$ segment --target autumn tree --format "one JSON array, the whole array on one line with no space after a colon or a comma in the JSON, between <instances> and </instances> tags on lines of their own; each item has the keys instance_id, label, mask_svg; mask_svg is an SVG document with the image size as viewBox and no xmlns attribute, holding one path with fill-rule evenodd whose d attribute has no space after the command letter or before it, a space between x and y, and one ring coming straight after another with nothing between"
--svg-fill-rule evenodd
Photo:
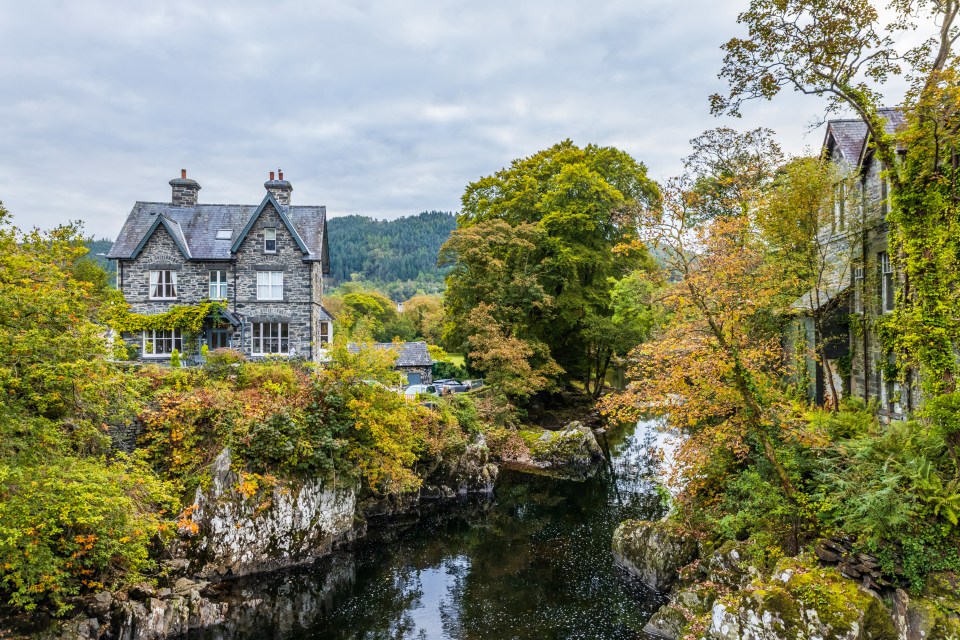
<instances>
[{"instance_id":1,"label":"autumn tree","mask_svg":"<svg viewBox=\"0 0 960 640\"><path fill-rule=\"evenodd\" d=\"M860 253L856 248L867 225L856 184L856 172L845 171L838 165L822 157L802 157L792 159L780 168L774 181L765 189L762 204L757 211L757 223L770 253L771 268L781 272L783 282L796 285L792 291L785 287L785 294L793 294L797 298L790 306L794 312L803 314L810 318L813 326L813 343L804 348L804 354L820 364L829 393L826 401L830 408L837 410L842 389L838 389L835 380L839 373L827 354L836 339L828 334L825 325L829 316L839 313L845 317L847 312L835 310L846 287Z\"/></svg>"},{"instance_id":2,"label":"autumn tree","mask_svg":"<svg viewBox=\"0 0 960 640\"><path fill-rule=\"evenodd\" d=\"M897 309L880 330L886 344L898 354L902 376L915 367L923 372L928 395L955 389L957 337L950 329L956 310L946 311L941 267L951 260L952 242L944 232L954 214L953 195L944 200L932 194L944 194L944 185L953 183L957 165L952 140L958 129L951 123L956 103L957 68L953 48L960 34L957 23L960 4L955 0L894 0L889 5L894 18L889 25L881 24L878 11L871 0L753 0L737 20L748 28L749 37L728 40L721 76L730 83L729 93L711 97L713 112L739 115L744 103L754 99L771 99L786 88L826 98L828 111L850 108L867 124L870 144L890 184L893 209L888 217L892 260L900 278ZM902 105L908 131L894 132L882 110L880 89L885 79L907 70L911 87ZM922 28L930 31L921 44L907 51L898 46L898 37ZM910 161L900 162L900 150L905 148Z\"/></svg>"}]
</instances>

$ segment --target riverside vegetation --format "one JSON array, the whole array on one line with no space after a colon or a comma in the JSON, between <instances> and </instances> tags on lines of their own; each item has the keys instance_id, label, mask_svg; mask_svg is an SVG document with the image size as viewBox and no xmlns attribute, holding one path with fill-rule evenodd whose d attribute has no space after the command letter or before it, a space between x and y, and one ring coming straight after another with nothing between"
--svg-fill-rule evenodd
<instances>
[{"instance_id":1,"label":"riverside vegetation","mask_svg":"<svg viewBox=\"0 0 960 640\"><path fill-rule=\"evenodd\" d=\"M960 391L956 388L960 321L957 178L960 101L954 45L960 6L951 0L894 0L888 27L869 0L752 0L740 19L750 35L725 44L729 94L712 98L715 112L739 114L746 102L790 88L827 98L829 109L850 108L868 124L873 151L886 163L893 207L887 219L898 278L896 310L876 322L890 361L884 377L922 386L924 402L905 422L878 421L876 407L850 400L823 407L809 406L799 360L823 358L822 351L785 356L780 340L794 301L821 286L827 264L817 232L828 224L837 186L851 178L821 158L785 158L770 130L715 129L695 138L683 174L658 186L641 163L619 149L562 142L467 186L457 228L439 251L447 277L444 297L424 295L399 314L388 298L349 282L330 298L343 323L333 365L317 369L293 362L245 362L233 352L212 353L203 369L128 368L103 335L124 309L102 271L85 256L77 226L22 234L0 219L0 581L10 610L69 611L75 596L160 577L159 550L191 526L185 497L209 483L210 462L230 446L239 490L255 495L288 478L309 477L356 487L370 500L410 495L424 483L424 468L483 439L500 460L549 463L570 444L522 427L578 394L595 400L611 421L628 422L658 412L683 436L675 455L670 517L664 522L624 524L616 548L638 574L652 569L656 588L675 588L663 630L688 638L785 637L895 637L898 606L923 593L939 638L957 632L960 559ZM486 395L438 402L435 410L409 403L367 380L392 383L388 354L348 354L346 339L388 339L419 336L466 357L465 366L491 383ZM910 74L902 131L889 133L880 116L882 82L907 66ZM135 422L144 426L140 449L127 456L111 448L110 428ZM897 51L894 36L914 29L918 17L934 19L930 40L910 52ZM848 564L866 568L868 593L820 562ZM656 538L682 550L670 562L647 564ZM631 382L624 392L603 395L610 370L624 371Z\"/></svg>"}]
</instances>

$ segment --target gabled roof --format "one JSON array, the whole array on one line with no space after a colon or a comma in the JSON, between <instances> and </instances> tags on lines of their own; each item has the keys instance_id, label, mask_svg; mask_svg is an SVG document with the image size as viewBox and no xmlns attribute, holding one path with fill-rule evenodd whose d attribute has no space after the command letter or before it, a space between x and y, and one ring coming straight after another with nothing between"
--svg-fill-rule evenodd
<instances>
[{"instance_id":1,"label":"gabled roof","mask_svg":"<svg viewBox=\"0 0 960 640\"><path fill-rule=\"evenodd\" d=\"M836 159L835 154L839 153L840 157L851 166L859 166L866 156L869 140L869 133L866 123L860 118L854 119L838 119L828 121L824 142L824 150L828 157ZM885 130L890 134L895 133L905 121L902 111L898 109L885 108L878 110L878 114L886 120Z\"/></svg>"},{"instance_id":2,"label":"gabled roof","mask_svg":"<svg viewBox=\"0 0 960 640\"><path fill-rule=\"evenodd\" d=\"M178 248L185 258L191 259L191 255L181 227L176 221L169 220L162 215L157 215L154 221L143 235L142 238L131 254L131 258L136 258L140 253L157 228L164 227L171 237Z\"/></svg>"},{"instance_id":3,"label":"gabled roof","mask_svg":"<svg viewBox=\"0 0 960 640\"><path fill-rule=\"evenodd\" d=\"M311 254L296 229L285 214L283 209L276 200L271 193L268 192L256 210L235 240L231 248L231 253L236 253L239 249L261 214L265 209L267 204L271 204L278 214L282 221L302 252L306 255Z\"/></svg>"},{"instance_id":4,"label":"gabled roof","mask_svg":"<svg viewBox=\"0 0 960 640\"><path fill-rule=\"evenodd\" d=\"M293 229L296 233L291 232L308 261L322 261L325 273L329 271L329 259L326 248L326 211L324 206L280 206L270 194L258 205L218 204L198 204L193 207L175 206L169 203L136 202L107 257L113 259L134 260L158 225L163 224L174 239L182 243L181 250L189 260L231 260L234 242L262 211L266 203L272 201L288 229ZM230 239L216 239L219 229L231 229L233 233Z\"/></svg>"},{"instance_id":5,"label":"gabled roof","mask_svg":"<svg viewBox=\"0 0 960 640\"><path fill-rule=\"evenodd\" d=\"M434 362L430 355L426 342L418 342L382 343L373 343L370 347L382 350L396 350L398 355L394 365L398 367L423 366L431 366ZM352 353L359 353L361 347L355 343L349 343L347 349Z\"/></svg>"}]
</instances>

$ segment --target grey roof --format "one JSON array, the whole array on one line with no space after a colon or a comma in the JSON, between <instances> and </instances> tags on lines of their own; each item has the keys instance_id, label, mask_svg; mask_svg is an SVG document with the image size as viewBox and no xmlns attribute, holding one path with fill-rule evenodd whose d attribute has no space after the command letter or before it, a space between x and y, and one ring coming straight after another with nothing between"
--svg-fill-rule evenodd
<instances>
[{"instance_id":1,"label":"grey roof","mask_svg":"<svg viewBox=\"0 0 960 640\"><path fill-rule=\"evenodd\" d=\"M318 315L320 321L332 321L335 319L330 312L324 307L321 304Z\"/></svg>"},{"instance_id":2,"label":"grey roof","mask_svg":"<svg viewBox=\"0 0 960 640\"><path fill-rule=\"evenodd\" d=\"M307 250L304 259L314 261L325 260L329 257L324 256L326 217L325 206L284 206L277 204L271 195L267 194L259 205L216 204L198 204L193 207L179 207L168 203L146 202L136 201L107 257L113 259L133 259L150 232L156 228L158 216L167 221L164 225L178 243L183 242L188 258L199 260L227 260L232 257L231 248L256 214L266 203L271 202L291 224ZM234 231L231 239L217 240L216 235L218 230L228 228Z\"/></svg>"},{"instance_id":3,"label":"grey roof","mask_svg":"<svg viewBox=\"0 0 960 640\"><path fill-rule=\"evenodd\" d=\"M829 120L824 145L828 153L839 152L842 158L852 166L859 164L863 158L866 144L869 138L866 123L861 119L845 119ZM902 111L895 109L885 108L877 111L886 121L886 131L891 134L895 133L905 121ZM835 141L835 145L830 144L831 138Z\"/></svg>"},{"instance_id":4,"label":"grey roof","mask_svg":"<svg viewBox=\"0 0 960 640\"><path fill-rule=\"evenodd\" d=\"M431 366L434 362L429 353L426 342L418 342L382 343L373 343L371 346L376 349L386 350L391 349L396 350L398 355L394 365L398 367L425 366ZM347 350L353 353L359 353L361 347L355 343L350 343Z\"/></svg>"}]
</instances>

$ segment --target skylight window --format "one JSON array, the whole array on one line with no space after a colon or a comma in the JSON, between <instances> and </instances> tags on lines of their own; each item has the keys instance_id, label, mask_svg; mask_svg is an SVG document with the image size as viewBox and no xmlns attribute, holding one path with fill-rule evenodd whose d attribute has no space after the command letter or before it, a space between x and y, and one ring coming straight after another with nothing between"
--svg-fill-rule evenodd
<instances>
[{"instance_id":1,"label":"skylight window","mask_svg":"<svg viewBox=\"0 0 960 640\"><path fill-rule=\"evenodd\" d=\"M229 240L232 238L233 230L231 229L219 229L216 234L216 239L221 240Z\"/></svg>"}]
</instances>

